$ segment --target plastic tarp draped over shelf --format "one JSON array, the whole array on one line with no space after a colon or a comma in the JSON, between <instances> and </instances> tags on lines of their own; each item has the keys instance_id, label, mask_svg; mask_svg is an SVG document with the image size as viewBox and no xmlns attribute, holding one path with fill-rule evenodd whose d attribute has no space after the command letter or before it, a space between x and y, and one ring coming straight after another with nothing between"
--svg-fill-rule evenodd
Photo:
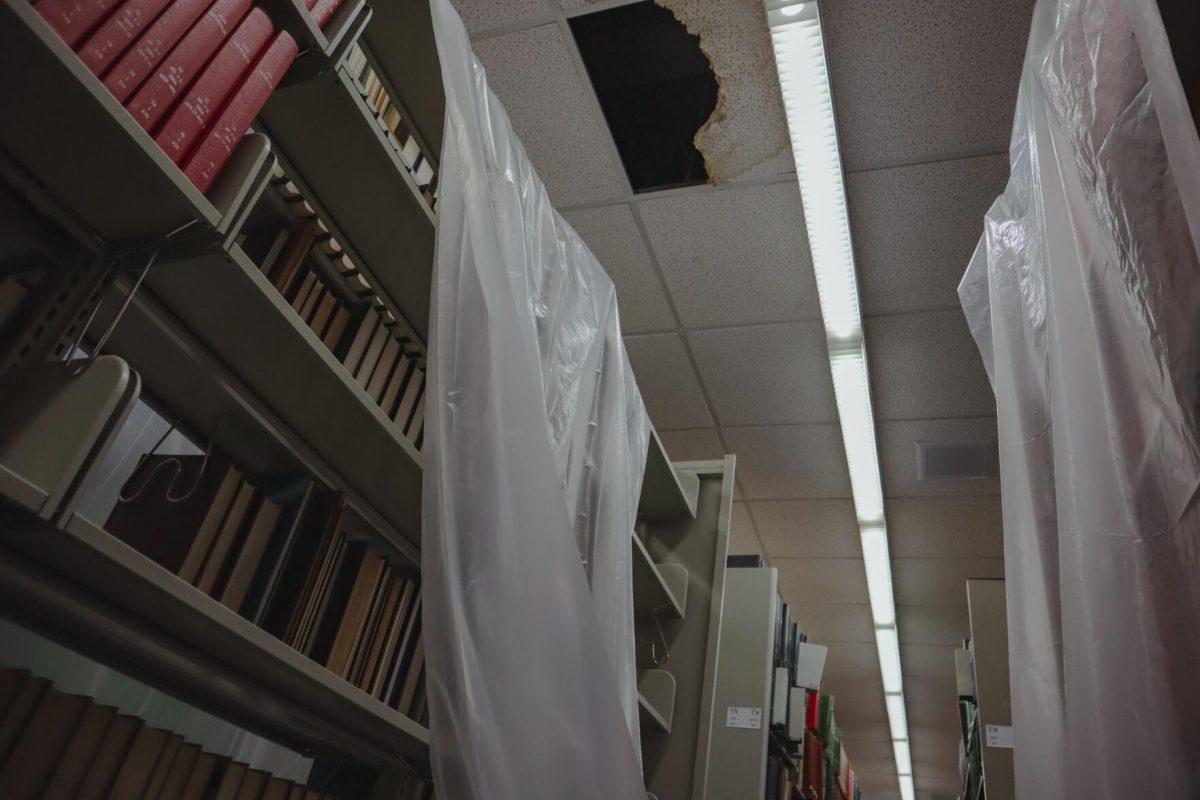
<instances>
[{"instance_id":1,"label":"plastic tarp draped over shelf","mask_svg":"<svg viewBox=\"0 0 1200 800\"><path fill-rule=\"evenodd\" d=\"M1024 67L1011 145L1011 183L987 214L983 237L960 287L960 296L996 393L1000 441L1017 797L1025 800L1070 798L1200 798L1200 541L1198 411L1200 371L1200 148L1154 3L1147 0L1039 0Z\"/></svg>"},{"instance_id":2,"label":"plastic tarp draped over shelf","mask_svg":"<svg viewBox=\"0 0 1200 800\"><path fill-rule=\"evenodd\" d=\"M431 0L432 16L445 86L447 113L440 182L436 262L430 330L422 543L424 626L435 782L439 796L451 800L642 799L633 624L631 542L649 439L649 423L621 341L614 285L578 235L558 216L471 49L465 28L448 0Z\"/></svg>"}]
</instances>

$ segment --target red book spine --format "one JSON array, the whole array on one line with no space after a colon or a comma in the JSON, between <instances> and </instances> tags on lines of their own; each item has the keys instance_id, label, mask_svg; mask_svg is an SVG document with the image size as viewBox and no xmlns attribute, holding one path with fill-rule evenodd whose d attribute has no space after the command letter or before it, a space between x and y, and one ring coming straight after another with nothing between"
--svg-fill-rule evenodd
<instances>
[{"instance_id":1,"label":"red book spine","mask_svg":"<svg viewBox=\"0 0 1200 800\"><path fill-rule=\"evenodd\" d=\"M39 0L34 8L55 30L64 41L73 48L117 5L120 0Z\"/></svg>"},{"instance_id":2,"label":"red book spine","mask_svg":"<svg viewBox=\"0 0 1200 800\"><path fill-rule=\"evenodd\" d=\"M333 15L336 10L340 7L342 0L318 0L310 8L310 12L319 29L323 29Z\"/></svg>"},{"instance_id":3,"label":"red book spine","mask_svg":"<svg viewBox=\"0 0 1200 800\"><path fill-rule=\"evenodd\" d=\"M247 16L210 62L168 118L156 138L158 145L177 164L182 164L232 93L249 71L269 39L273 29L269 17L260 8L255 8Z\"/></svg>"},{"instance_id":4,"label":"red book spine","mask_svg":"<svg viewBox=\"0 0 1200 800\"><path fill-rule=\"evenodd\" d=\"M176 97L184 92L212 55L249 10L251 0L217 0L205 15L201 17L163 61L154 75L146 80L127 105L129 112L146 131L152 131L165 114L174 106Z\"/></svg>"},{"instance_id":5,"label":"red book spine","mask_svg":"<svg viewBox=\"0 0 1200 800\"><path fill-rule=\"evenodd\" d=\"M298 54L298 45L288 33L280 32L228 102L191 157L184 170L186 176L203 192L207 191L258 113Z\"/></svg>"},{"instance_id":6,"label":"red book spine","mask_svg":"<svg viewBox=\"0 0 1200 800\"><path fill-rule=\"evenodd\" d=\"M160 63L163 58L207 8L212 4L213 0L173 0L168 7L104 77L104 84L118 101L124 103Z\"/></svg>"},{"instance_id":7,"label":"red book spine","mask_svg":"<svg viewBox=\"0 0 1200 800\"><path fill-rule=\"evenodd\" d=\"M92 73L99 76L159 14L171 0L126 0L87 40L77 53Z\"/></svg>"}]
</instances>

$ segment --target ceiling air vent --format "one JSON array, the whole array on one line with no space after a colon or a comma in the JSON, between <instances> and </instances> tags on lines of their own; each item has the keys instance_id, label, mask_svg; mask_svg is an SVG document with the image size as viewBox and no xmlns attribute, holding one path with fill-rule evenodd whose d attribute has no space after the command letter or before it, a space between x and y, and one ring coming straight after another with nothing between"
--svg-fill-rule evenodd
<instances>
[{"instance_id":1,"label":"ceiling air vent","mask_svg":"<svg viewBox=\"0 0 1200 800\"><path fill-rule=\"evenodd\" d=\"M947 442L916 442L917 474L918 480L969 479L997 478L999 474L998 447L995 439L987 440Z\"/></svg>"}]
</instances>

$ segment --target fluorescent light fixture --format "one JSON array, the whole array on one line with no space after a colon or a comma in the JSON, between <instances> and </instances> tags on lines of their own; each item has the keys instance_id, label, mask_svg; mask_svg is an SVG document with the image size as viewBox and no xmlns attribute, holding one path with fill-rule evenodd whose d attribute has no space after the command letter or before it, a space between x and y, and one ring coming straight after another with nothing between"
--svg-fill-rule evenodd
<instances>
[{"instance_id":1,"label":"fluorescent light fixture","mask_svg":"<svg viewBox=\"0 0 1200 800\"><path fill-rule=\"evenodd\" d=\"M861 341L835 352L831 346L831 370L857 516L860 524L881 524L884 517L883 500L865 353Z\"/></svg>"},{"instance_id":2,"label":"fluorescent light fixture","mask_svg":"<svg viewBox=\"0 0 1200 800\"><path fill-rule=\"evenodd\" d=\"M818 3L814 0L764 0L786 114L828 348L832 376L860 536L879 659L903 799L913 800L914 796L889 550L863 331L844 180Z\"/></svg>"},{"instance_id":3,"label":"fluorescent light fixture","mask_svg":"<svg viewBox=\"0 0 1200 800\"><path fill-rule=\"evenodd\" d=\"M875 634L884 689L885 694L897 694L902 692L902 675L898 639L896 629L892 627L876 629Z\"/></svg>"},{"instance_id":4,"label":"fluorescent light fixture","mask_svg":"<svg viewBox=\"0 0 1200 800\"><path fill-rule=\"evenodd\" d=\"M895 740L893 744L894 753L897 766L897 771L899 775L911 775L912 771L911 766L911 752L908 740Z\"/></svg>"},{"instance_id":5,"label":"fluorescent light fixture","mask_svg":"<svg viewBox=\"0 0 1200 800\"><path fill-rule=\"evenodd\" d=\"M822 312L828 336L851 341L861 336L862 326L839 148L817 2L788 3L768 0L767 10L800 188Z\"/></svg>"},{"instance_id":6,"label":"fluorescent light fixture","mask_svg":"<svg viewBox=\"0 0 1200 800\"><path fill-rule=\"evenodd\" d=\"M892 738L895 740L908 738L905 704L903 694L887 694L885 698Z\"/></svg>"},{"instance_id":7,"label":"fluorescent light fixture","mask_svg":"<svg viewBox=\"0 0 1200 800\"><path fill-rule=\"evenodd\" d=\"M893 587L886 530L881 524L860 528L860 536L867 582L868 593L874 624L877 628L886 627L894 627L896 623Z\"/></svg>"}]
</instances>

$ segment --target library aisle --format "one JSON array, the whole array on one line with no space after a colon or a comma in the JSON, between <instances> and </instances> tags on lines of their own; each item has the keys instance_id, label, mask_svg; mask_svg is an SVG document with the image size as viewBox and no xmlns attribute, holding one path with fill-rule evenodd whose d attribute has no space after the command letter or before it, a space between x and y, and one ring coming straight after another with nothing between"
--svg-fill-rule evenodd
<instances>
[{"instance_id":1,"label":"library aisle","mask_svg":"<svg viewBox=\"0 0 1200 800\"><path fill-rule=\"evenodd\" d=\"M1200 474L1200 5L1182 0L389 0L0 0L0 348L0 799L32 800L1152 800L1199 797L1200 530L1195 503Z\"/></svg>"}]
</instances>

